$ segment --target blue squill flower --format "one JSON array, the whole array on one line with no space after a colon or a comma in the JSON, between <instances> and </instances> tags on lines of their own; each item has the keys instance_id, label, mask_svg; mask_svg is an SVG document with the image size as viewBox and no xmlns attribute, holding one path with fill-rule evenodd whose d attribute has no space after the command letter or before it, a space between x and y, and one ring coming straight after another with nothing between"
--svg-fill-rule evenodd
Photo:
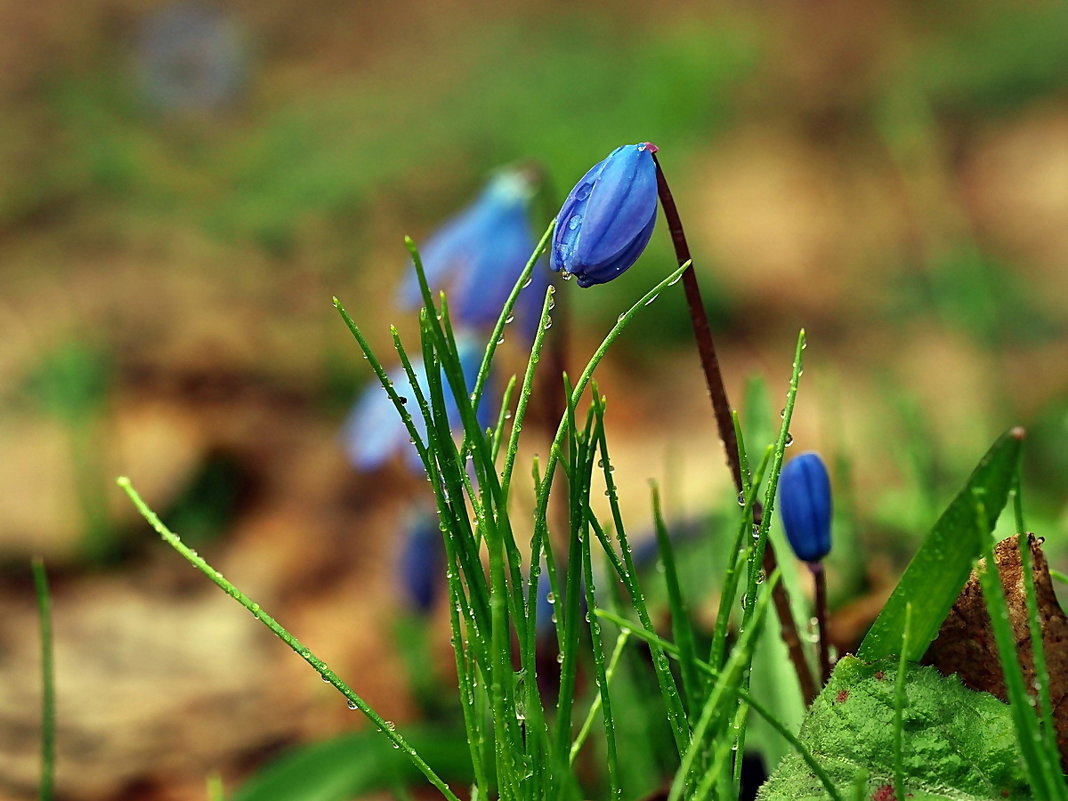
<instances>
[{"instance_id":1,"label":"blue squill flower","mask_svg":"<svg viewBox=\"0 0 1068 801\"><path fill-rule=\"evenodd\" d=\"M527 172L513 170L498 172L475 202L439 228L419 250L429 285L435 291L446 290L452 322L471 327L484 328L495 324L512 288L537 245L529 225L529 209L533 188ZM535 267L531 283L520 296L516 311L523 334L529 338L533 336L548 280L544 266L540 262ZM400 304L406 308L420 307L423 301L414 267L400 289Z\"/></svg>"},{"instance_id":2,"label":"blue squill flower","mask_svg":"<svg viewBox=\"0 0 1068 801\"><path fill-rule=\"evenodd\" d=\"M397 577L408 602L415 611L426 614L432 609L438 594L444 572L445 555L441 532L433 516L421 512L413 515L407 525L397 564Z\"/></svg>"},{"instance_id":3,"label":"blue squill flower","mask_svg":"<svg viewBox=\"0 0 1068 801\"><path fill-rule=\"evenodd\" d=\"M404 454L410 466L418 472L423 468L417 450L411 442L409 433L390 398L378 382L374 381L364 390L351 411L343 427L342 436L349 459L358 470L365 471L376 469L396 454ZM457 346L462 370L468 390L474 387L482 359L482 349L471 335L457 333ZM404 400L413 419L413 424L422 439L426 437L426 424L416 403L416 395L406 373L401 366L387 372L397 394ZM456 430L462 427L461 416L448 383L443 376L443 390L446 412L450 428ZM493 404L491 393L485 391L476 413L480 427L485 428L490 424ZM412 367L422 394L429 400L429 384L422 359L412 359Z\"/></svg>"},{"instance_id":4,"label":"blue squill flower","mask_svg":"<svg viewBox=\"0 0 1068 801\"><path fill-rule=\"evenodd\" d=\"M658 200L656 167L653 157L656 147L649 142L619 147L591 169L570 192L557 217L557 224L553 237L550 262L551 269L574 275L582 287L605 283L618 276L635 262L648 243L655 225Z\"/></svg>"},{"instance_id":5,"label":"blue squill flower","mask_svg":"<svg viewBox=\"0 0 1068 801\"><path fill-rule=\"evenodd\" d=\"M831 550L831 538L830 534L832 505L830 483L827 471L820 456L814 452L799 453L782 471L779 486L780 511L788 540L798 558L809 563L819 563Z\"/></svg>"}]
</instances>

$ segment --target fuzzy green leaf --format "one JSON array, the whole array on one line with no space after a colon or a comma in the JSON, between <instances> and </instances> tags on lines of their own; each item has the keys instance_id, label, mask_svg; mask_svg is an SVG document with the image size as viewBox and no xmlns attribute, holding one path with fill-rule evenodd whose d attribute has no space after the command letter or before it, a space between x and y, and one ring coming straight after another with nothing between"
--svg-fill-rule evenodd
<instances>
[{"instance_id":1,"label":"fuzzy green leaf","mask_svg":"<svg viewBox=\"0 0 1068 801\"><path fill-rule=\"evenodd\" d=\"M974 561L979 557L983 544L976 522L974 500L976 492L982 495L987 516L985 533L992 531L997 518L1006 502L1018 463L1023 437L1023 429L1013 429L1000 437L982 459L964 487L939 519L906 569L895 589L858 650L858 657L872 660L898 653L901 644L907 604L912 603L913 611L910 627L908 659L918 662L935 637L969 575Z\"/></svg>"},{"instance_id":2,"label":"fuzzy green leaf","mask_svg":"<svg viewBox=\"0 0 1068 801\"><path fill-rule=\"evenodd\" d=\"M906 704L903 710L903 754L905 790L910 801L921 799L965 801L995 801L1032 798L1028 783L1024 775L1008 706L990 695L965 688L956 676L945 677L932 667L909 666L905 683ZM830 682L809 710L800 732L800 739L824 768L844 797L851 797L855 779L862 772L867 773L866 798L891 798L894 772L894 740L896 657L869 663L849 656L838 663ZM759 792L759 801L803 801L829 798L825 789L798 755L789 755Z\"/></svg>"}]
</instances>

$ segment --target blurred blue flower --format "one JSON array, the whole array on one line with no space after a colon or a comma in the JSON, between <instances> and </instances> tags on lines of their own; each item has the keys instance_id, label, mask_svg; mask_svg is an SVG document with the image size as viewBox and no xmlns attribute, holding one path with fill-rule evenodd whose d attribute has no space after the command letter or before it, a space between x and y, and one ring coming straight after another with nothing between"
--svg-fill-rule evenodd
<instances>
[{"instance_id":1,"label":"blurred blue flower","mask_svg":"<svg viewBox=\"0 0 1068 801\"><path fill-rule=\"evenodd\" d=\"M433 515L420 512L412 515L406 527L405 538L398 557L397 568L398 579L407 601L415 611L426 615L433 608L444 573L445 555L441 532Z\"/></svg>"},{"instance_id":2,"label":"blurred blue flower","mask_svg":"<svg viewBox=\"0 0 1068 801\"><path fill-rule=\"evenodd\" d=\"M187 0L177 0L153 11L143 21L137 34L136 59L140 82L148 98L163 111L173 112L218 111L232 103L246 82L248 55L243 33L236 23L215 5Z\"/></svg>"},{"instance_id":3,"label":"blurred blue flower","mask_svg":"<svg viewBox=\"0 0 1068 801\"><path fill-rule=\"evenodd\" d=\"M530 229L529 209L534 187L526 171L511 170L498 172L475 202L443 225L426 242L419 251L431 289L447 291L451 320L469 327L484 328L495 324L514 284L533 253L537 243ZM533 272L531 283L520 295L515 311L523 335L530 340L535 331L549 276L540 259ZM423 302L416 274L413 267L401 287L399 299L404 308L418 308Z\"/></svg>"},{"instance_id":4,"label":"blurred blue flower","mask_svg":"<svg viewBox=\"0 0 1068 801\"><path fill-rule=\"evenodd\" d=\"M649 241L656 221L658 200L656 166L652 155L657 147L650 143L620 146L585 174L567 197L558 215L552 243L550 265L552 270L574 275L582 287L605 283L618 276L635 262Z\"/></svg>"},{"instance_id":5,"label":"blurred blue flower","mask_svg":"<svg viewBox=\"0 0 1068 801\"><path fill-rule=\"evenodd\" d=\"M404 454L410 467L418 472L424 468L406 427L389 397L378 381L372 381L359 397L343 426L342 436L349 459L358 470L365 471L376 469L396 454ZM426 426L416 401L416 396L404 368L399 366L387 372L394 389L407 405L417 432L425 440ZM483 354L482 348L472 336L458 332L457 345L462 370L468 390L474 387ZM450 428L462 428L462 420L451 391L443 376L444 400ZM494 406L491 392L485 391L476 413L479 424L483 429L490 424ZM429 400L429 384L422 359L412 359L412 367L422 394Z\"/></svg>"},{"instance_id":6,"label":"blurred blue flower","mask_svg":"<svg viewBox=\"0 0 1068 801\"><path fill-rule=\"evenodd\" d=\"M820 456L814 452L799 453L782 471L779 486L780 511L788 540L798 558L809 563L817 563L827 555L832 547L830 538L832 503L830 482L826 468Z\"/></svg>"}]
</instances>

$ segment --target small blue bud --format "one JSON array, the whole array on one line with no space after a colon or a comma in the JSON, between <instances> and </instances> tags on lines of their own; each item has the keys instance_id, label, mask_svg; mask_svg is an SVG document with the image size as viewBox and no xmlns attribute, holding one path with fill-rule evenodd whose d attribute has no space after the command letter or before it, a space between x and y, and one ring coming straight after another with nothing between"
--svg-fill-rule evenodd
<instances>
[{"instance_id":1,"label":"small blue bud","mask_svg":"<svg viewBox=\"0 0 1068 801\"><path fill-rule=\"evenodd\" d=\"M430 612L436 600L444 571L445 555L441 532L432 516L418 512L409 520L397 564L397 573L400 586L413 610L425 614Z\"/></svg>"},{"instance_id":2,"label":"small blue bud","mask_svg":"<svg viewBox=\"0 0 1068 801\"><path fill-rule=\"evenodd\" d=\"M798 558L809 563L818 563L829 553L831 546L830 536L832 504L830 483L827 471L820 456L814 452L799 453L782 471L779 486L780 511L788 540Z\"/></svg>"},{"instance_id":3,"label":"small blue bud","mask_svg":"<svg viewBox=\"0 0 1068 801\"><path fill-rule=\"evenodd\" d=\"M475 202L439 228L419 250L429 286L435 291L446 290L452 320L470 327L483 328L494 325L511 290L537 245L529 224L529 208L534 189L526 172L511 170L498 173ZM531 284L520 296L516 310L522 335L532 340L549 276L541 261L534 268ZM414 266L401 287L399 301L403 308L416 308L424 304Z\"/></svg>"},{"instance_id":4,"label":"small blue bud","mask_svg":"<svg viewBox=\"0 0 1068 801\"><path fill-rule=\"evenodd\" d=\"M658 149L651 142L619 147L589 171L571 191L559 212L553 238L550 262L551 269L575 275L581 287L609 282L632 265L647 245L655 225L658 201L656 165L652 154Z\"/></svg>"}]
</instances>

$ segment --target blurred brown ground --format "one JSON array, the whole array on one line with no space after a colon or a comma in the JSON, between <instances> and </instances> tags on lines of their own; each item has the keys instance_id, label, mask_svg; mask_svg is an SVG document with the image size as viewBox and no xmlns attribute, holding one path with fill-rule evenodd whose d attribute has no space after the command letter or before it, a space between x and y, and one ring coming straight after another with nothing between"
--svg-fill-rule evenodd
<instances>
[{"instance_id":1,"label":"blurred brown ground","mask_svg":"<svg viewBox=\"0 0 1068 801\"><path fill-rule=\"evenodd\" d=\"M240 490L224 535L200 548L212 562L308 644L388 718L404 722L414 711L389 637L397 596L391 576L400 508L419 490L397 470L359 477L347 466L336 435L343 411L322 398L332 380L363 380L363 364L328 302L336 292L382 344L394 315L386 302L404 265L402 234L429 230L440 207L417 200L421 190L455 205L478 179L465 155L431 154L441 169L425 175L415 164L394 184L380 186L346 226L311 212L279 250L242 235L220 237L180 216L130 216L74 169L54 109L40 100L55 74L91 70L114 55L148 7L136 2L0 2L0 382L0 552L5 562L0 605L0 798L32 798L37 772L38 650L26 557L44 554L55 588L61 798L202 799L205 775L215 770L232 783L281 746L364 725L335 694L267 632L154 539L117 490L103 489L124 557L116 564L87 568L80 552L83 523L67 425L24 400L18 390L50 351L73 340L112 354L113 381L105 405L87 425L103 483L127 473L152 506L164 511L212 459L234 465ZM726 133L697 147L675 190L705 277L731 297L733 328L721 335L722 359L735 399L748 373L764 374L776 399L785 385L793 338L802 324L810 334L805 384L793 433L800 446L856 453L861 512L873 513L879 489L901 484L901 465L886 456L888 375L914 392L946 449L966 467L998 430L1036 414L1068 387L1068 345L1063 338L988 349L947 326L934 310L881 324L903 285L963 238L977 240L1035 287L1042 313L1063 321L1068 297L1068 98L1063 89L990 117L945 120L925 136L880 135L870 107L872 86L908 58L915 41L958 23L968 14L950 3L924 16L906 3L828 1L809 4L761 4L747 10L685 2L657 5L626 3L593 11L607 33L641 41L643 26L743 24L761 29L766 53L739 91L740 114ZM304 4L275 1L226 5L254 41L254 75L240 109L208 126L236 139L267 111L359 76L445 86L462 75L465 52L451 43L487 21L516 26L569 13L564 3ZM727 487L693 354L683 346L655 358L625 339L601 372L627 514L647 521L646 478L669 476L675 514L697 513ZM590 353L604 328L582 324L583 297L575 292L574 354ZM447 672L447 633L437 643L441 669Z\"/></svg>"}]
</instances>

